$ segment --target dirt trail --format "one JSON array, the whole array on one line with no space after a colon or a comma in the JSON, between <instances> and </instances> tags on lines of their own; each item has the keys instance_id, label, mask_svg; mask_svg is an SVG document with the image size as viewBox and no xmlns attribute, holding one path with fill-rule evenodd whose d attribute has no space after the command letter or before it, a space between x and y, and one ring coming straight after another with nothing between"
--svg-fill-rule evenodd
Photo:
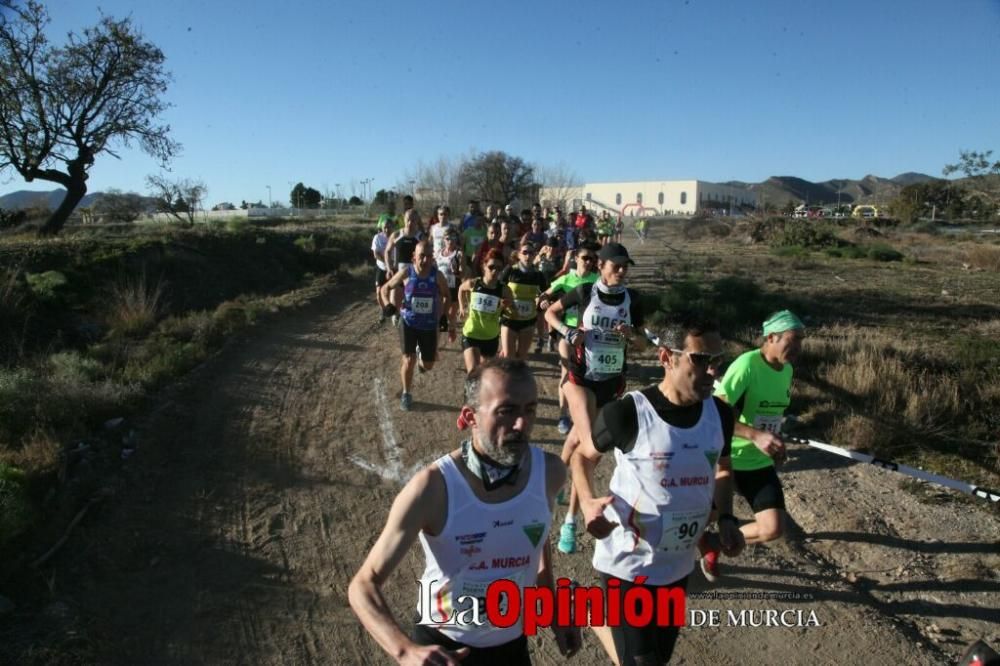
<instances>
[{"instance_id":1,"label":"dirt trail","mask_svg":"<svg viewBox=\"0 0 1000 666\"><path fill-rule=\"evenodd\" d=\"M454 423L463 374L457 345L448 345L436 369L416 379L414 412L399 411L397 331L376 325L367 285L352 284L251 332L167 393L139 428L140 447L118 493L76 532L71 543L53 562L56 596L72 610L102 663L239 664L345 664L390 663L358 625L346 603L346 584L374 540L403 477L459 442ZM727 564L725 583L710 589L695 573L690 592L723 595L781 594L786 598L691 598L689 608L720 611L721 626L684 629L675 654L675 663L947 663L978 637L1000 646L1000 547L997 516L953 501L925 505L899 488L896 476L870 467L852 466L814 450L797 448L784 470L788 505L799 527L782 543L754 548ZM540 384L541 413L534 440L556 452L562 441L555 430L557 369L551 354L533 358ZM726 611L766 609L814 612L819 627L733 627ZM421 559L412 552L386 591L397 618L410 618ZM585 536L576 555L556 555L557 572L589 584L596 580L589 563L593 540ZM548 635L532 642L536 664L563 663ZM606 664L593 636L587 635L585 648L574 664ZM651 260L657 251L648 244L635 253ZM605 484L612 465L606 460L599 470Z\"/></svg>"}]
</instances>

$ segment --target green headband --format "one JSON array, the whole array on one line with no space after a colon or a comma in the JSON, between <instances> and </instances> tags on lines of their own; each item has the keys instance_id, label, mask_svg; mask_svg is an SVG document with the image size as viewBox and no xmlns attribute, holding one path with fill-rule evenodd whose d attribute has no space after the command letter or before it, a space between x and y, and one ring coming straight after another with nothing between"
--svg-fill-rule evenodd
<instances>
[{"instance_id":1,"label":"green headband","mask_svg":"<svg viewBox=\"0 0 1000 666\"><path fill-rule=\"evenodd\" d=\"M774 314L767 320L763 324L763 334L765 337L773 333L782 333L785 331L797 329L804 329L804 325L800 319L789 310L783 310Z\"/></svg>"}]
</instances>

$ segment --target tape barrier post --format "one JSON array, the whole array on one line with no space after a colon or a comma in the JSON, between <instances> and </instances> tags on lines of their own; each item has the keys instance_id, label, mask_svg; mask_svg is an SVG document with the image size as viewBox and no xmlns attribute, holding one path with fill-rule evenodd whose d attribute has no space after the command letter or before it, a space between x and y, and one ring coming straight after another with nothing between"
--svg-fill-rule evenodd
<instances>
[{"instance_id":1,"label":"tape barrier post","mask_svg":"<svg viewBox=\"0 0 1000 666\"><path fill-rule=\"evenodd\" d=\"M859 462L872 464L883 469L899 473L978 497L994 503L1000 502L1000 492L976 486L965 482L952 479L918 469L889 460L880 459L872 455L852 451L814 440L790 436L781 435L787 441L802 444L836 455L854 460Z\"/></svg>"}]
</instances>

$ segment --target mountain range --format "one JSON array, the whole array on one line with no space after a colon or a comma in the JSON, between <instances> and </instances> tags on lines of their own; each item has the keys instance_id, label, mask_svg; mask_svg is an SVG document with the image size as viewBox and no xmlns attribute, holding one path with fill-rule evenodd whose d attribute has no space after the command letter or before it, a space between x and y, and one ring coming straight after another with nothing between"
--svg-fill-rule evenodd
<instances>
[{"instance_id":1,"label":"mountain range","mask_svg":"<svg viewBox=\"0 0 1000 666\"><path fill-rule=\"evenodd\" d=\"M761 204L770 203L779 208L789 200L810 204L831 204L839 202L846 204L887 202L894 198L904 186L939 179L922 173L907 172L888 179L868 174L860 180L836 179L815 183L792 176L774 176L760 183L750 183L739 181L730 181L722 184L747 188L758 193ZM57 189L48 192L16 191L0 197L0 209L15 210L38 206L56 209L64 195L64 190ZM96 192L85 195L79 207L91 206L102 193Z\"/></svg>"}]
</instances>

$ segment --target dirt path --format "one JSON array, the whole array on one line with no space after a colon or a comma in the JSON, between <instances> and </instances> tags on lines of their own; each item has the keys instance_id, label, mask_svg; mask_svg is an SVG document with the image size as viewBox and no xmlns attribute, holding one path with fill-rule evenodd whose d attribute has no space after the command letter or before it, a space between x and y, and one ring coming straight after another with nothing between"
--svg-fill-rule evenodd
<instances>
[{"instance_id":1,"label":"dirt path","mask_svg":"<svg viewBox=\"0 0 1000 666\"><path fill-rule=\"evenodd\" d=\"M448 345L435 371L416 378L414 412L398 410L398 344L395 329L376 327L366 285L348 285L300 311L260 327L170 391L139 429L139 450L118 494L81 527L53 564L53 588L101 663L240 664L343 664L390 663L357 624L346 603L346 583L373 542L402 478L459 442L454 422L463 376L457 345ZM794 449L784 472L789 508L800 527L783 543L753 549L727 564L726 582L708 590L699 574L692 577L692 592L719 595L691 599L690 608L720 611L721 627L686 628L676 650L675 663L947 663L978 637L1000 646L1000 547L997 516L945 497L938 503L921 503L898 487L898 478L874 468L848 465L814 450ZM550 354L535 359L543 405L534 440L554 452L562 442L555 429L557 369ZM805 622L814 613L819 627L733 627L727 611L799 610ZM411 615L421 561L412 553L386 590L399 618ZM591 538L584 537L578 554L556 557L557 573L592 584ZM532 643L537 664L564 663L546 636ZM576 664L606 664L590 635ZM611 466L606 460L599 469L605 483ZM645 246L636 253L648 257L655 251Z\"/></svg>"}]
</instances>

